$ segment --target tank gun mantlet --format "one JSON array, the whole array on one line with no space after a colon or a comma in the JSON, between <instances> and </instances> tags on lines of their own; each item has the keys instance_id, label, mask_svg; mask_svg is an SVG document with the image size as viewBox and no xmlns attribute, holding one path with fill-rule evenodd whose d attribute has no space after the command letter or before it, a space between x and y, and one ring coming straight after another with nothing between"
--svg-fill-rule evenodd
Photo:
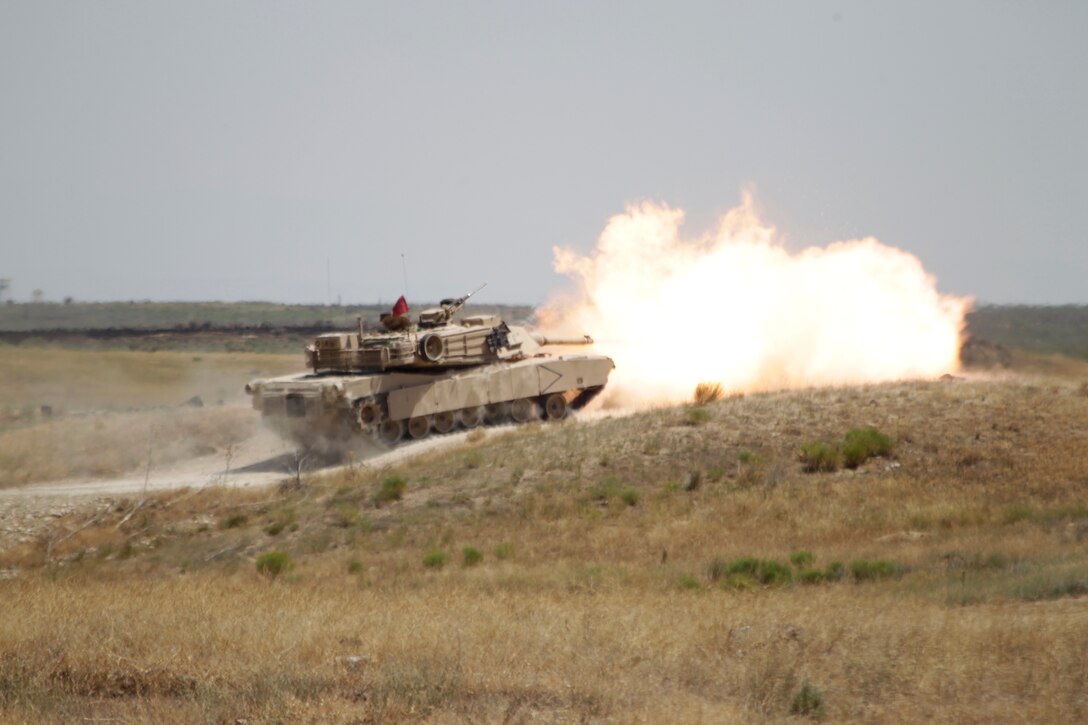
<instances>
[{"instance_id":1,"label":"tank gun mantlet","mask_svg":"<svg viewBox=\"0 0 1088 725\"><path fill-rule=\"evenodd\" d=\"M487 338L489 350L501 359L509 359L532 356L542 347L551 346L588 345L593 344L593 339L588 335L570 338L556 337L549 337L539 333L531 332L520 326L508 326L504 321L493 327Z\"/></svg>"}]
</instances>

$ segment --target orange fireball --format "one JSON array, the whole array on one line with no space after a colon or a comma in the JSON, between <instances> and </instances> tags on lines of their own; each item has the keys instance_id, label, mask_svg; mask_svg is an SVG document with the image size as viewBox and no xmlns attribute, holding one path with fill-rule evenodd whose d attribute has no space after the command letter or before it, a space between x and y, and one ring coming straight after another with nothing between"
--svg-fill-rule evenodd
<instances>
[{"instance_id":1,"label":"orange fireball","mask_svg":"<svg viewBox=\"0 0 1088 725\"><path fill-rule=\"evenodd\" d=\"M592 254L584 256L570 249L555 248L555 268L572 279L574 288L536 312L543 327L557 334L590 333L617 364L610 385L612 400L627 406L686 401L699 381L715 381L733 392L875 382L933 377L956 370L964 318L972 300L938 293L935 280L915 256L869 237L791 253L782 246L773 227L760 221L748 194L741 206L726 214L715 232L691 241L680 238L683 211L648 202L631 206L608 222Z\"/></svg>"}]
</instances>

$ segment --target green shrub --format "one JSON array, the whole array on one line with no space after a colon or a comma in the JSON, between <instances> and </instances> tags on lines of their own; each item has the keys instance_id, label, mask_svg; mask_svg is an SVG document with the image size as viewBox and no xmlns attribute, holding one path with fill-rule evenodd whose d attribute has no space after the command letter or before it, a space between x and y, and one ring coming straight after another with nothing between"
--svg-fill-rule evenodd
<instances>
[{"instance_id":1,"label":"green shrub","mask_svg":"<svg viewBox=\"0 0 1088 725\"><path fill-rule=\"evenodd\" d=\"M889 455L893 446L891 438L874 428L855 428L847 432L841 449L844 464L847 468L855 469L870 458Z\"/></svg>"},{"instance_id":2,"label":"green shrub","mask_svg":"<svg viewBox=\"0 0 1088 725\"><path fill-rule=\"evenodd\" d=\"M434 549L427 552L424 556L422 562L425 567L435 569L440 569L446 564L447 555L441 550Z\"/></svg>"},{"instance_id":3,"label":"green shrub","mask_svg":"<svg viewBox=\"0 0 1088 725\"><path fill-rule=\"evenodd\" d=\"M718 565L717 573L726 579L725 585L734 588L743 589L755 584L771 586L788 583L792 580L792 570L786 565L780 562L772 560L762 560L752 557L745 557L733 561L723 570L721 565L716 559L712 566Z\"/></svg>"},{"instance_id":4,"label":"green shrub","mask_svg":"<svg viewBox=\"0 0 1088 725\"><path fill-rule=\"evenodd\" d=\"M689 590L698 590L703 587L697 578L691 575L685 575L680 578L679 585L680 583L681 588Z\"/></svg>"},{"instance_id":5,"label":"green shrub","mask_svg":"<svg viewBox=\"0 0 1088 725\"><path fill-rule=\"evenodd\" d=\"M693 425L700 425L708 422L711 418L711 413L703 407L692 407L687 410L686 416L688 424Z\"/></svg>"},{"instance_id":6,"label":"green shrub","mask_svg":"<svg viewBox=\"0 0 1088 725\"><path fill-rule=\"evenodd\" d=\"M855 581L861 582L888 578L896 576L903 572L900 566L892 562L884 560L855 560L850 563L850 571Z\"/></svg>"},{"instance_id":7,"label":"green shrub","mask_svg":"<svg viewBox=\"0 0 1088 725\"><path fill-rule=\"evenodd\" d=\"M723 397L724 393L721 383L713 382L700 382L695 388L693 398L693 402L697 405L705 405L719 400Z\"/></svg>"},{"instance_id":8,"label":"green shrub","mask_svg":"<svg viewBox=\"0 0 1088 725\"><path fill-rule=\"evenodd\" d=\"M795 552L790 555L790 561L797 569L804 569L814 563L816 557L809 551L804 550Z\"/></svg>"},{"instance_id":9,"label":"green shrub","mask_svg":"<svg viewBox=\"0 0 1088 725\"><path fill-rule=\"evenodd\" d=\"M818 584L823 582L828 578L826 572L816 569L803 569L797 573L797 580L803 584Z\"/></svg>"},{"instance_id":10,"label":"green shrub","mask_svg":"<svg viewBox=\"0 0 1088 725\"><path fill-rule=\"evenodd\" d=\"M856 469L868 459L867 449L861 444L855 442L844 444L840 450L843 464L847 469Z\"/></svg>"},{"instance_id":11,"label":"green shrub","mask_svg":"<svg viewBox=\"0 0 1088 725\"><path fill-rule=\"evenodd\" d=\"M514 548L512 544L508 543L502 543L494 548L494 556L499 560L505 560L514 556Z\"/></svg>"},{"instance_id":12,"label":"green shrub","mask_svg":"<svg viewBox=\"0 0 1088 725\"><path fill-rule=\"evenodd\" d=\"M635 506L640 502L641 494L638 489L631 487L621 488L620 481L616 476L608 476L599 484L588 490L583 501L595 502L599 504L609 505L617 500L629 506Z\"/></svg>"},{"instance_id":13,"label":"green shrub","mask_svg":"<svg viewBox=\"0 0 1088 725\"><path fill-rule=\"evenodd\" d=\"M406 489L407 483L400 475L393 475L386 478L379 489L374 498L375 503L379 505L386 503L390 503L401 500Z\"/></svg>"},{"instance_id":14,"label":"green shrub","mask_svg":"<svg viewBox=\"0 0 1088 725\"><path fill-rule=\"evenodd\" d=\"M760 583L769 586L774 586L786 584L792 581L793 573L789 566L777 561L771 560L762 560L759 565L756 576Z\"/></svg>"},{"instance_id":15,"label":"green shrub","mask_svg":"<svg viewBox=\"0 0 1088 725\"><path fill-rule=\"evenodd\" d=\"M360 573L363 569L363 565L362 562L356 559L353 559L348 562L347 568L349 573L354 574Z\"/></svg>"},{"instance_id":16,"label":"green shrub","mask_svg":"<svg viewBox=\"0 0 1088 725\"><path fill-rule=\"evenodd\" d=\"M221 522L220 527L224 529L230 529L242 527L248 522L248 517L243 514L236 514L230 516Z\"/></svg>"},{"instance_id":17,"label":"green shrub","mask_svg":"<svg viewBox=\"0 0 1088 725\"><path fill-rule=\"evenodd\" d=\"M479 564L483 558L483 554L477 549L471 546L467 546L463 548L463 560L464 566L469 567Z\"/></svg>"},{"instance_id":18,"label":"green shrub","mask_svg":"<svg viewBox=\"0 0 1088 725\"><path fill-rule=\"evenodd\" d=\"M725 588L741 591L753 589L760 585L753 576L743 573L729 574L721 584Z\"/></svg>"},{"instance_id":19,"label":"green shrub","mask_svg":"<svg viewBox=\"0 0 1088 725\"><path fill-rule=\"evenodd\" d=\"M838 469L842 460L842 455L838 448L822 441L812 441L802 445L800 452L800 458L805 472L832 472Z\"/></svg>"},{"instance_id":20,"label":"green shrub","mask_svg":"<svg viewBox=\"0 0 1088 725\"><path fill-rule=\"evenodd\" d=\"M832 472L843 466L851 469L855 469L870 458L889 455L894 445L890 437L876 429L876 428L854 428L847 432L842 443L836 445L821 441L811 441L802 445L799 457L806 472Z\"/></svg>"},{"instance_id":21,"label":"green shrub","mask_svg":"<svg viewBox=\"0 0 1088 725\"><path fill-rule=\"evenodd\" d=\"M730 563L726 572L727 575L742 574L755 578L755 575L760 563L758 559L753 557L746 557L735 560Z\"/></svg>"},{"instance_id":22,"label":"green shrub","mask_svg":"<svg viewBox=\"0 0 1088 725\"><path fill-rule=\"evenodd\" d=\"M845 576L845 565L839 561L833 561L825 568L825 576L828 581L839 581Z\"/></svg>"},{"instance_id":23,"label":"green shrub","mask_svg":"<svg viewBox=\"0 0 1088 725\"><path fill-rule=\"evenodd\" d=\"M791 714L821 719L825 714L825 707L822 692L815 686L805 680L801 688L792 701L790 709Z\"/></svg>"},{"instance_id":24,"label":"green shrub","mask_svg":"<svg viewBox=\"0 0 1088 725\"><path fill-rule=\"evenodd\" d=\"M296 529L295 521L296 517L294 509L289 507L281 509L275 513L274 519L265 529L266 533L272 536L277 536L286 528L293 525L292 531Z\"/></svg>"},{"instance_id":25,"label":"green shrub","mask_svg":"<svg viewBox=\"0 0 1088 725\"><path fill-rule=\"evenodd\" d=\"M749 464L757 464L762 462L762 458L750 450L742 449L738 453L738 461L742 464L748 465Z\"/></svg>"},{"instance_id":26,"label":"green shrub","mask_svg":"<svg viewBox=\"0 0 1088 725\"><path fill-rule=\"evenodd\" d=\"M892 439L887 435L872 427L851 429L845 436L846 444L855 443L865 446L871 457L885 456L891 453L894 445Z\"/></svg>"},{"instance_id":27,"label":"green shrub","mask_svg":"<svg viewBox=\"0 0 1088 725\"><path fill-rule=\"evenodd\" d=\"M274 580L281 574L292 568L293 564L288 554L281 551L271 551L258 556L256 560L256 568L259 573L268 577L269 579Z\"/></svg>"}]
</instances>

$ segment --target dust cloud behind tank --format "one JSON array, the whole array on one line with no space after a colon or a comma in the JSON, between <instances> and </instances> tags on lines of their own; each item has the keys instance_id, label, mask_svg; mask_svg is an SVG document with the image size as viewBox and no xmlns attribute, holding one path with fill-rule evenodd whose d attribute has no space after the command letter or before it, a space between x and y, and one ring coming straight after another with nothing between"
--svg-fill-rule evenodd
<instances>
[{"instance_id":1,"label":"dust cloud behind tank","mask_svg":"<svg viewBox=\"0 0 1088 725\"><path fill-rule=\"evenodd\" d=\"M508 323L495 315L466 316L453 320L477 290L462 297L443 299L438 307L424 310L413 323L402 296L391 313L382 314L382 331L365 333L361 319L358 330L320 335L305 349L309 373L251 381L245 388L265 420L283 434L307 446L328 442L348 442L360 436L373 436L390 445L405 438L420 439L432 434L510 421L559 420L588 404L603 388L615 363L608 357L590 354L552 354L542 349L551 346L591 345L591 337L551 338Z\"/></svg>"}]
</instances>

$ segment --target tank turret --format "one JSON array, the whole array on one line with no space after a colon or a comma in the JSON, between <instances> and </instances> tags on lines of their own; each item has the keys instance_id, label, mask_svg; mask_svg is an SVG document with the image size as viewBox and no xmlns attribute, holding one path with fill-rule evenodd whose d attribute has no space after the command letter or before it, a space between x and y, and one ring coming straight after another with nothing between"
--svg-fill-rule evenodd
<instances>
[{"instance_id":1,"label":"tank turret","mask_svg":"<svg viewBox=\"0 0 1088 725\"><path fill-rule=\"evenodd\" d=\"M384 332L365 334L359 332L323 334L307 347L307 362L315 373L328 372L354 373L417 369L434 370L455 367L470 367L520 359L531 356L544 346L590 345L594 342L588 335L576 338L551 338L505 322L495 315L468 316L455 323L452 317L465 306L468 299L486 285L462 297L443 299L439 307L423 310L414 324L403 324L408 315L383 316Z\"/></svg>"},{"instance_id":2,"label":"tank turret","mask_svg":"<svg viewBox=\"0 0 1088 725\"><path fill-rule=\"evenodd\" d=\"M508 323L495 314L454 317L483 286L463 296L441 300L439 306L422 311L413 322L402 297L391 313L382 316L383 331L364 333L361 321L357 331L321 334L305 350L311 373L252 382L245 387L267 420L303 443L349 437L352 432L375 432L383 442L394 443L405 435L419 439L432 431L445 434L458 426L468 428L509 419L522 423L536 418L559 419L587 404L603 388L614 365L611 359L600 355L550 354L542 348L593 345L592 337L554 338Z\"/></svg>"}]
</instances>

